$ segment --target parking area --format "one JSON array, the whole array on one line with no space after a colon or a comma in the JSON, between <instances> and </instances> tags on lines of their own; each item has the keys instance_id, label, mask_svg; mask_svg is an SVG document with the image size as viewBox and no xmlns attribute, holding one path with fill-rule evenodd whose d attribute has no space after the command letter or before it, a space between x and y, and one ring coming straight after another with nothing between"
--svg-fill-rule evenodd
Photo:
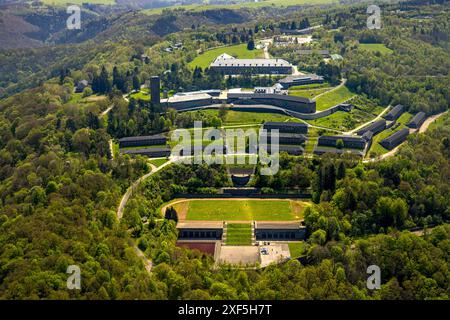
<instances>
[{"instance_id":1,"label":"parking area","mask_svg":"<svg viewBox=\"0 0 450 320\"><path fill-rule=\"evenodd\" d=\"M219 255L219 263L227 263L237 265L253 265L259 262L259 250L258 246L221 246Z\"/></svg>"},{"instance_id":2,"label":"parking area","mask_svg":"<svg viewBox=\"0 0 450 320\"><path fill-rule=\"evenodd\" d=\"M265 267L272 263L278 263L285 260L290 259L290 254L289 247L287 243L282 243L265 242L258 246L260 255L260 259L261 267Z\"/></svg>"}]
</instances>

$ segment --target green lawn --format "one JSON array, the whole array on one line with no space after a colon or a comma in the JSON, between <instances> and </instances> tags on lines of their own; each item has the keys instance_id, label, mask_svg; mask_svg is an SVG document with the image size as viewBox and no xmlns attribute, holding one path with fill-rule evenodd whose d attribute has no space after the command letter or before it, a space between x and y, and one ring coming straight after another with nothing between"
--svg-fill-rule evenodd
<instances>
[{"instance_id":1,"label":"green lawn","mask_svg":"<svg viewBox=\"0 0 450 320\"><path fill-rule=\"evenodd\" d=\"M326 92L330 90L330 88L323 87L325 88L306 89L289 89L289 95L296 96L304 97L309 98L311 99L320 94Z\"/></svg>"},{"instance_id":2,"label":"green lawn","mask_svg":"<svg viewBox=\"0 0 450 320\"><path fill-rule=\"evenodd\" d=\"M148 90L142 89L141 91L137 92L135 92L129 95L130 100L132 98L136 100L150 101L151 96L148 92Z\"/></svg>"},{"instance_id":3,"label":"green lawn","mask_svg":"<svg viewBox=\"0 0 450 320\"><path fill-rule=\"evenodd\" d=\"M338 111L328 116L308 121L309 124L326 127L332 129L343 131L347 131L353 129L362 124L374 118L374 115L365 112L354 108L349 112L342 111Z\"/></svg>"},{"instance_id":4,"label":"green lawn","mask_svg":"<svg viewBox=\"0 0 450 320\"><path fill-rule=\"evenodd\" d=\"M436 120L429 125L428 130L431 130L445 126L450 126L450 119L449 115L450 115L447 111L447 113L441 116Z\"/></svg>"},{"instance_id":5,"label":"green lawn","mask_svg":"<svg viewBox=\"0 0 450 320\"><path fill-rule=\"evenodd\" d=\"M148 145L136 146L126 147L120 148L121 152L123 150L134 150L145 149L160 148L164 148L168 146L166 144L162 144L160 145Z\"/></svg>"},{"instance_id":6,"label":"green lawn","mask_svg":"<svg viewBox=\"0 0 450 320\"><path fill-rule=\"evenodd\" d=\"M361 44L360 43L359 48L366 51L375 52L379 52L383 54L390 54L394 51L388 48L383 44Z\"/></svg>"},{"instance_id":7,"label":"green lawn","mask_svg":"<svg viewBox=\"0 0 450 320\"><path fill-rule=\"evenodd\" d=\"M231 46L221 47L206 51L198 56L191 62L189 64L190 68L195 68L196 66L200 67L204 70L206 68L221 54L226 53L237 58L243 58L243 59L247 58L251 59L256 58L263 58L264 54L262 49L258 50L257 49L253 50L247 50L247 43Z\"/></svg>"},{"instance_id":8,"label":"green lawn","mask_svg":"<svg viewBox=\"0 0 450 320\"><path fill-rule=\"evenodd\" d=\"M292 242L288 243L290 254L292 259L295 259L305 254L305 243L303 242Z\"/></svg>"},{"instance_id":9,"label":"green lawn","mask_svg":"<svg viewBox=\"0 0 450 320\"><path fill-rule=\"evenodd\" d=\"M149 162L157 167L158 167L169 161L168 159L164 158L160 158L158 159L153 159L149 161Z\"/></svg>"},{"instance_id":10,"label":"green lawn","mask_svg":"<svg viewBox=\"0 0 450 320\"><path fill-rule=\"evenodd\" d=\"M233 224L227 224L226 245L251 245L251 239L252 235L251 228L251 224L247 223L235 223Z\"/></svg>"},{"instance_id":11,"label":"green lawn","mask_svg":"<svg viewBox=\"0 0 450 320\"><path fill-rule=\"evenodd\" d=\"M254 220L263 221L284 221L301 220L303 209L310 204L304 201L290 200L227 200L215 199L209 200L195 199L193 200L188 200L188 206L186 216L186 220L207 220L218 221L222 220L233 221L250 221ZM179 205L180 203L175 204L175 206Z\"/></svg>"},{"instance_id":12,"label":"green lawn","mask_svg":"<svg viewBox=\"0 0 450 320\"><path fill-rule=\"evenodd\" d=\"M336 105L340 103L342 103L354 96L356 95L348 90L347 86L343 86L335 90L331 90L327 93L324 94L317 98L316 103L316 109L320 111L320 110L324 110Z\"/></svg>"},{"instance_id":13,"label":"green lawn","mask_svg":"<svg viewBox=\"0 0 450 320\"><path fill-rule=\"evenodd\" d=\"M253 124L258 125L264 122L271 121L285 121L291 118L286 115L274 113L264 113L252 112L240 111L228 110L223 126L236 126L249 124ZM189 112L195 112L211 116L218 116L218 109L206 109L208 110L188 111ZM242 127L242 129L246 129L248 127Z\"/></svg>"}]
</instances>

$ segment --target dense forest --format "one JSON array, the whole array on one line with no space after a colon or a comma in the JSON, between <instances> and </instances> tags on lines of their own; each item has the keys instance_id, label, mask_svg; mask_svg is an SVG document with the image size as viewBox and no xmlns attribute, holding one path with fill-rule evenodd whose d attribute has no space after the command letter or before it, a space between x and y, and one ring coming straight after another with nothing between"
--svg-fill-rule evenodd
<instances>
[{"instance_id":1,"label":"dense forest","mask_svg":"<svg viewBox=\"0 0 450 320\"><path fill-rule=\"evenodd\" d=\"M450 293L450 189L450 119L447 113L427 133L411 135L396 156L380 162L364 163L348 156L327 156L311 159L281 155L279 172L271 177L260 175L258 166L253 184L266 192L289 190L312 192L313 205L304 212L308 237L305 256L260 270L242 270L224 266L215 269L212 256L174 246L178 235L173 221L162 216L157 208L178 194L187 192L209 194L231 185L225 166L171 165L145 180L131 197L119 222L116 213L120 199L132 182L151 170L147 158L111 154L109 140L125 136L165 132L177 127L191 127L194 120L201 120L212 126L220 126L221 118L204 116L199 113L181 114L144 101L124 100L122 95L147 82L152 75L161 75L163 87L169 91L256 85L251 77L228 78L187 65L201 51L221 45L257 40L281 27L292 28L322 23L325 29L312 34L328 50L344 55L344 61L331 62L332 69L321 64L315 55L301 62L288 49L275 52L301 67L307 64L309 72L316 72L335 80L337 74L347 78L349 88L385 105L402 102L412 113L420 110L430 114L447 110L449 105L449 3L426 5L412 3L385 5L384 27L378 32L365 30L366 8L360 5L330 9L318 8L285 13L281 22L273 18L274 11L267 10L266 16L249 15L257 11L246 10L232 14L233 22L213 25L220 15L209 13L163 13L162 19L173 19L172 29L163 34L155 34L155 19L136 12L112 15L105 30L96 29L89 41L79 36L80 43L0 52L0 231L0 299L397 299L450 299ZM378 264L383 272L381 290L370 291L366 287L366 265ZM67 265L78 264L82 271L83 290L66 290ZM392 50L391 54L361 52L360 43L380 43ZM74 86L83 78L93 83L92 92L83 92L83 98L74 97ZM154 264L149 274L135 251L135 243ZM183 48L169 53L163 49L177 42L183 42ZM421 236L410 231L431 227ZM274 79L267 77L258 84L272 84ZM418 15L431 15L434 19L417 19ZM67 35L58 34L61 44ZM112 106L107 116L100 114Z\"/></svg>"}]
</instances>

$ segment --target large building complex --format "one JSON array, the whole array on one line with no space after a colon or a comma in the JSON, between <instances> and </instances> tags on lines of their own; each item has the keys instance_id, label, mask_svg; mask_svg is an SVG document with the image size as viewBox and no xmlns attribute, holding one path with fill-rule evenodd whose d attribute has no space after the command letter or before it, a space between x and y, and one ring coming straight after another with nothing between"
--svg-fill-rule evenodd
<instances>
[{"instance_id":1,"label":"large building complex","mask_svg":"<svg viewBox=\"0 0 450 320\"><path fill-rule=\"evenodd\" d=\"M215 59L210 65L210 69L221 73L225 75L259 74L292 74L293 66L285 60L281 59L237 59L227 54L222 54Z\"/></svg>"}]
</instances>

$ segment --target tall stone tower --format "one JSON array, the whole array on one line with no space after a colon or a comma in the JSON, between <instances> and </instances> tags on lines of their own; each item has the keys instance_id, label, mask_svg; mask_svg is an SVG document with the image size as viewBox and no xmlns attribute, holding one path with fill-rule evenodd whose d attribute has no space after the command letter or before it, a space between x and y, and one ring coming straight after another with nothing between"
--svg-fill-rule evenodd
<instances>
[{"instance_id":1,"label":"tall stone tower","mask_svg":"<svg viewBox=\"0 0 450 320\"><path fill-rule=\"evenodd\" d=\"M151 102L155 104L159 104L160 102L160 78L157 76L152 76L150 79L150 86Z\"/></svg>"}]
</instances>

